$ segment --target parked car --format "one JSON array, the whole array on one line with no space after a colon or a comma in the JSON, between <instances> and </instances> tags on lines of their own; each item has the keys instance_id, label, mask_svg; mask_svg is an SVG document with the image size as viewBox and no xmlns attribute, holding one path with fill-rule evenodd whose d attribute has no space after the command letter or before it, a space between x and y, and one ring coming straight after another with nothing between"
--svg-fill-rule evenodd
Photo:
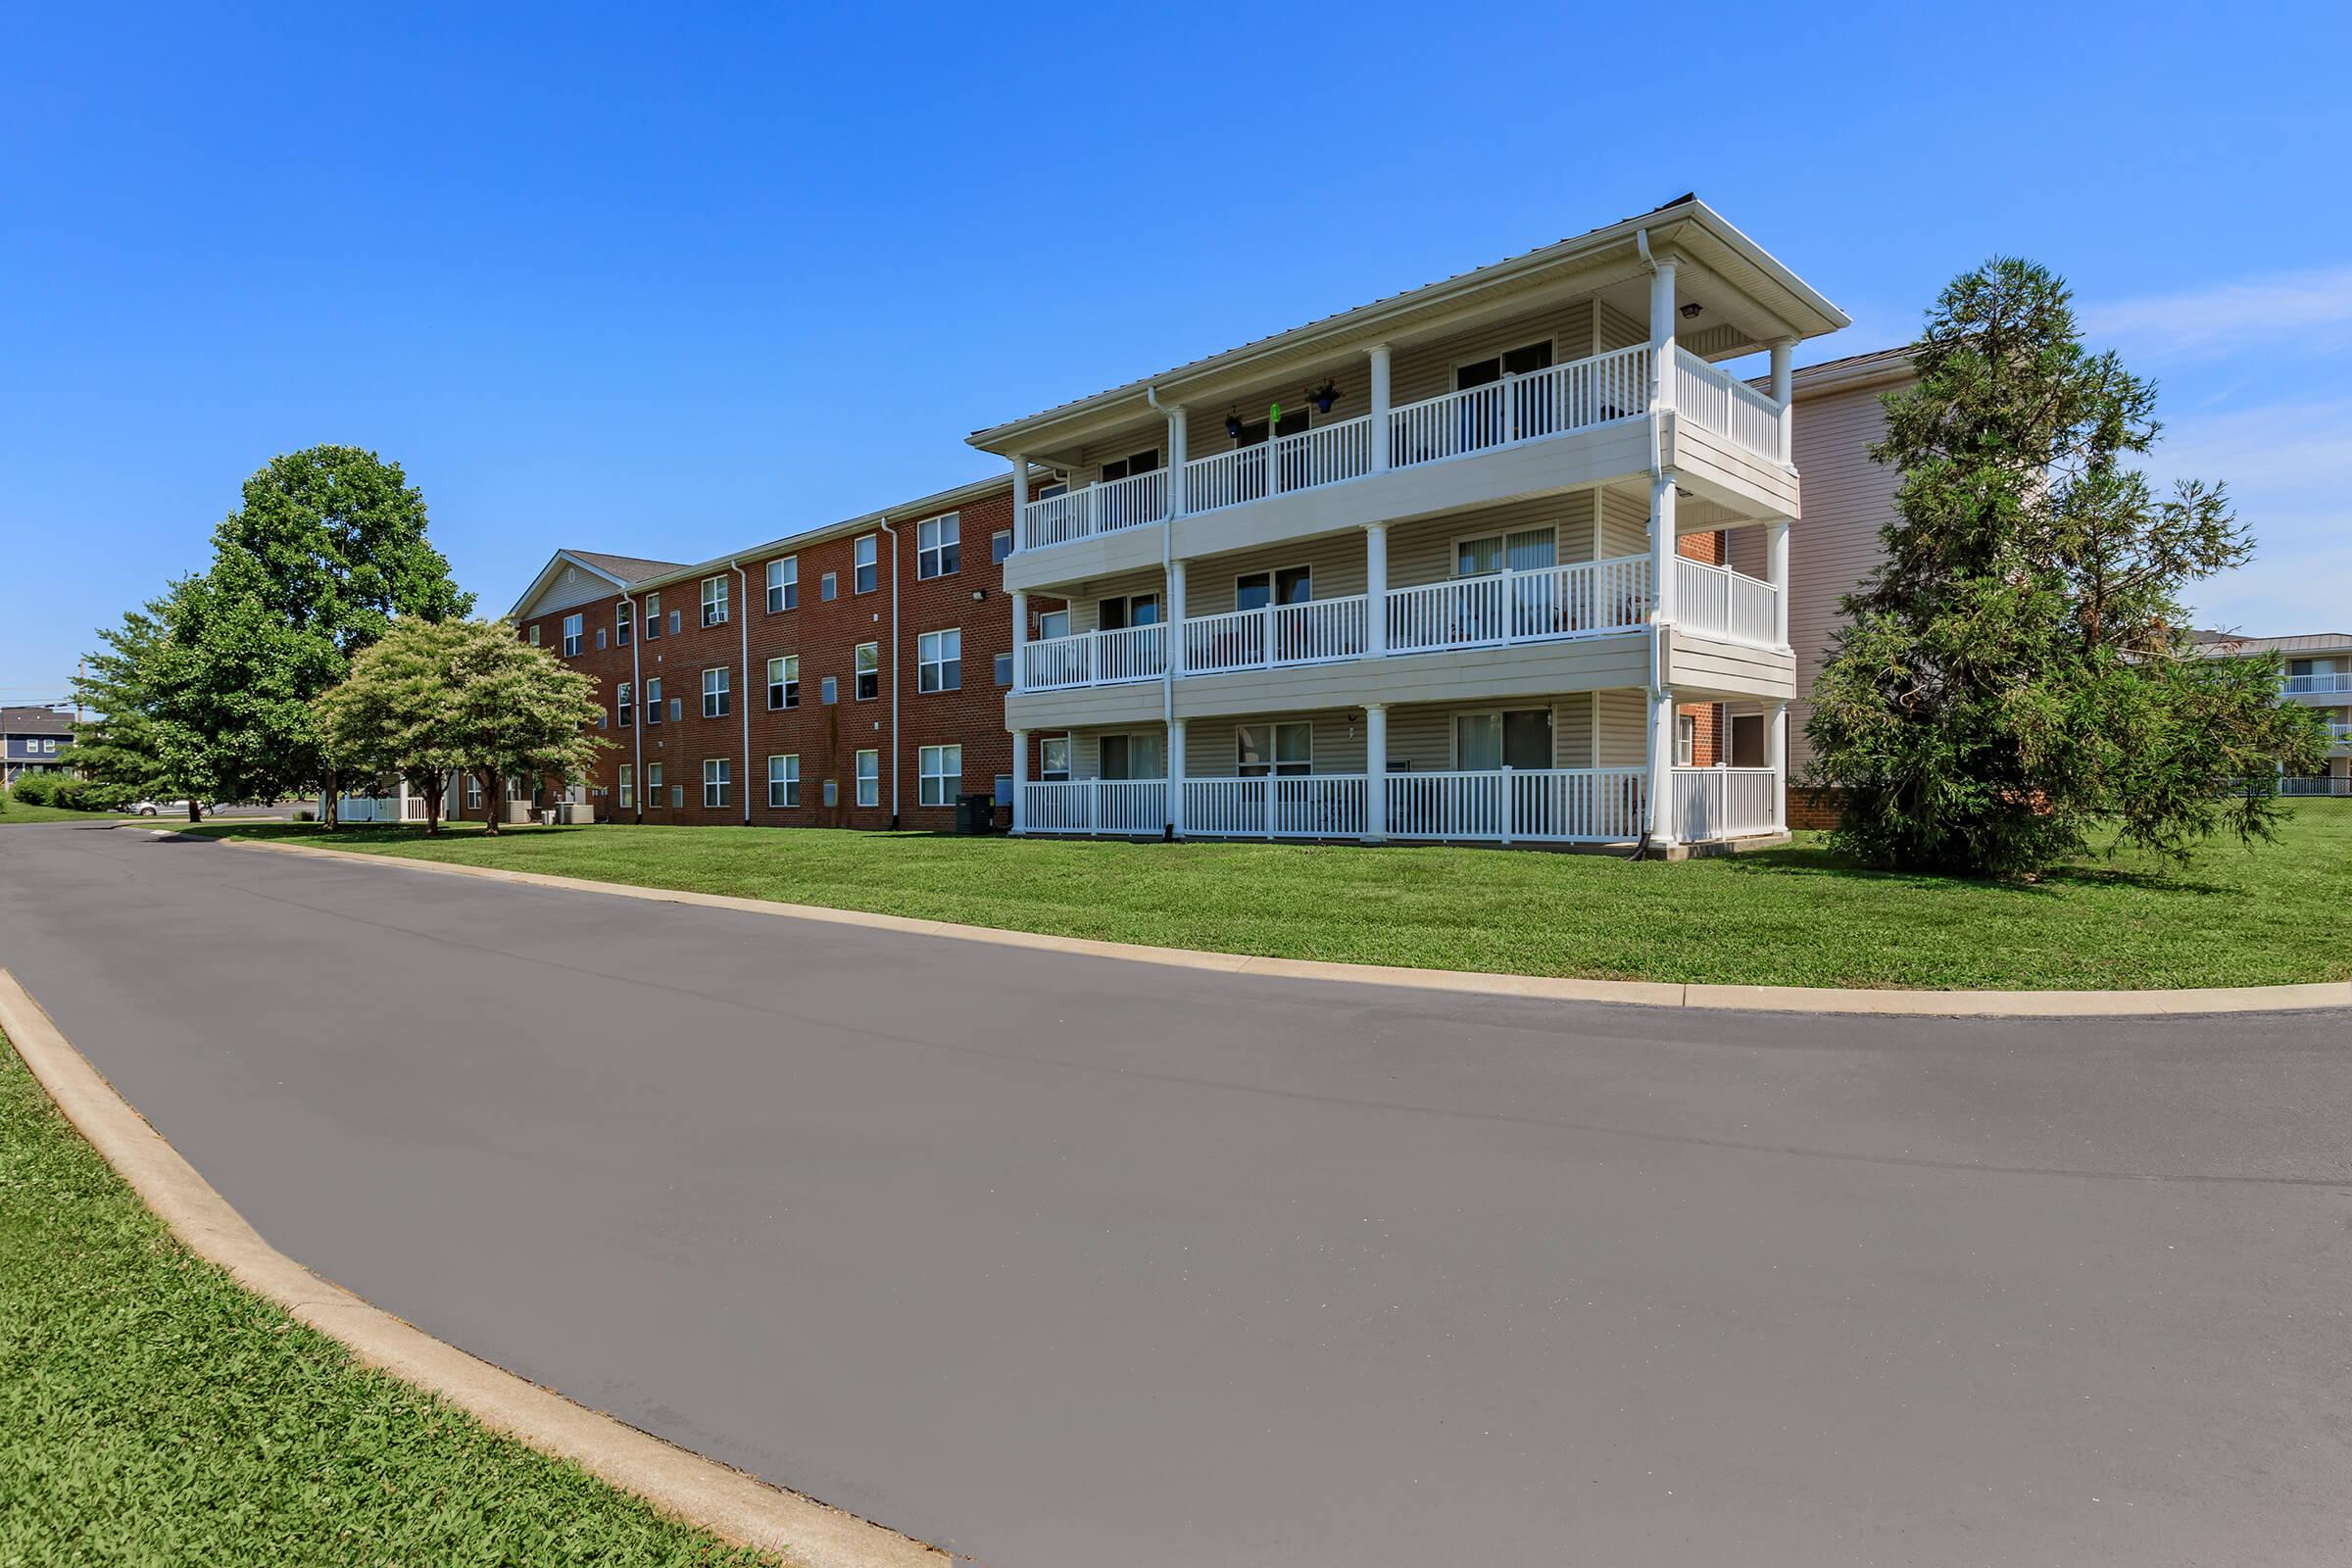
<instances>
[{"instance_id":1,"label":"parked car","mask_svg":"<svg viewBox=\"0 0 2352 1568\"><path fill-rule=\"evenodd\" d=\"M129 814L151 817L166 813L183 817L187 814L190 802L184 799L163 801L141 800L124 806L119 808Z\"/></svg>"}]
</instances>

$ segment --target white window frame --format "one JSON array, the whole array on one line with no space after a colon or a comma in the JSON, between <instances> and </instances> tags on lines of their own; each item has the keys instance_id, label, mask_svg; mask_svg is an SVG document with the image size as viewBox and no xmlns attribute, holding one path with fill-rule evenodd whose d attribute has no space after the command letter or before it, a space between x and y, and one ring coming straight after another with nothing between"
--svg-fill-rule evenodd
<instances>
[{"instance_id":1,"label":"white window frame","mask_svg":"<svg viewBox=\"0 0 2352 1568\"><path fill-rule=\"evenodd\" d=\"M1469 771L1461 756L1459 721L1464 718L1492 718L1494 722L1498 766L1507 765L1507 714L1514 712L1538 712L1544 716L1551 747L1543 767L1549 769L1557 756L1557 715L1549 707L1538 704L1533 706L1495 707L1455 710L1447 719L1450 771Z\"/></svg>"},{"instance_id":2,"label":"white window frame","mask_svg":"<svg viewBox=\"0 0 2352 1568\"><path fill-rule=\"evenodd\" d=\"M476 773L468 771L465 779L465 807L468 809L480 809L483 805L484 796L480 776Z\"/></svg>"},{"instance_id":3,"label":"white window frame","mask_svg":"<svg viewBox=\"0 0 2352 1568\"><path fill-rule=\"evenodd\" d=\"M626 600L615 605L614 619L614 640L617 647L628 647L632 641L634 618L633 608Z\"/></svg>"},{"instance_id":4,"label":"white window frame","mask_svg":"<svg viewBox=\"0 0 2352 1568\"><path fill-rule=\"evenodd\" d=\"M731 667L726 665L705 667L702 671L702 717L715 718L728 716L731 707Z\"/></svg>"},{"instance_id":5,"label":"white window frame","mask_svg":"<svg viewBox=\"0 0 2352 1568\"><path fill-rule=\"evenodd\" d=\"M878 699L880 687L879 678L879 642L864 642L857 645L854 651L854 672L853 689L855 701L864 702ZM869 693L866 689L866 678L871 675L874 689Z\"/></svg>"},{"instance_id":6,"label":"white window frame","mask_svg":"<svg viewBox=\"0 0 2352 1568\"><path fill-rule=\"evenodd\" d=\"M1040 782L1066 782L1072 778L1074 754L1073 738L1066 734L1054 736L1041 736L1039 740ZM1061 765L1057 768L1053 765L1053 753L1057 748L1061 753Z\"/></svg>"},{"instance_id":7,"label":"white window frame","mask_svg":"<svg viewBox=\"0 0 2352 1568\"><path fill-rule=\"evenodd\" d=\"M645 601L645 635L648 640L658 640L662 635L662 617L661 595L657 592L647 594Z\"/></svg>"},{"instance_id":8,"label":"white window frame","mask_svg":"<svg viewBox=\"0 0 2352 1568\"><path fill-rule=\"evenodd\" d=\"M853 591L858 595L878 590L878 534L868 533L857 537L853 545Z\"/></svg>"},{"instance_id":9,"label":"white window frame","mask_svg":"<svg viewBox=\"0 0 2352 1568\"><path fill-rule=\"evenodd\" d=\"M958 513L951 513L917 523L917 579L930 579L957 573L960 561L960 528Z\"/></svg>"},{"instance_id":10,"label":"white window frame","mask_svg":"<svg viewBox=\"0 0 2352 1568\"><path fill-rule=\"evenodd\" d=\"M918 693L954 692L960 689L960 627L953 627L918 634Z\"/></svg>"},{"instance_id":11,"label":"white window frame","mask_svg":"<svg viewBox=\"0 0 2352 1568\"><path fill-rule=\"evenodd\" d=\"M928 807L955 806L962 774L962 747L958 742L920 747L918 754L918 804ZM954 765L952 769L946 765L951 760Z\"/></svg>"},{"instance_id":12,"label":"white window frame","mask_svg":"<svg viewBox=\"0 0 2352 1568\"><path fill-rule=\"evenodd\" d=\"M645 710L647 726L659 726L662 721L662 681L661 677L655 677L646 681Z\"/></svg>"},{"instance_id":13,"label":"white window frame","mask_svg":"<svg viewBox=\"0 0 2352 1568\"><path fill-rule=\"evenodd\" d=\"M769 613L778 613L798 608L798 558L794 555L768 561L765 567L765 587L766 609Z\"/></svg>"},{"instance_id":14,"label":"white window frame","mask_svg":"<svg viewBox=\"0 0 2352 1568\"><path fill-rule=\"evenodd\" d=\"M707 628L727 623L730 614L728 578L724 573L703 579L701 585L702 607L702 625Z\"/></svg>"},{"instance_id":15,"label":"white window frame","mask_svg":"<svg viewBox=\"0 0 2352 1568\"><path fill-rule=\"evenodd\" d=\"M857 751L855 760L855 804L861 808L879 807L880 800L879 750L867 749Z\"/></svg>"},{"instance_id":16,"label":"white window frame","mask_svg":"<svg viewBox=\"0 0 2352 1568\"><path fill-rule=\"evenodd\" d=\"M563 658L577 658L583 650L584 618L578 612L564 616L562 623L562 646Z\"/></svg>"},{"instance_id":17,"label":"white window frame","mask_svg":"<svg viewBox=\"0 0 2352 1568\"><path fill-rule=\"evenodd\" d=\"M1556 522L1510 528L1484 528L1454 535L1450 541L1449 580L1464 581L1476 576L1497 575L1501 569L1547 569L1544 567L1530 568L1512 568L1508 566L1511 540L1515 535L1548 531L1552 536L1551 567L1559 565L1561 525ZM1503 566L1494 573L1465 573L1461 571L1461 546L1464 542L1496 539Z\"/></svg>"},{"instance_id":18,"label":"white window frame","mask_svg":"<svg viewBox=\"0 0 2352 1568\"><path fill-rule=\"evenodd\" d=\"M1314 588L1314 574L1311 562L1296 562L1286 565L1237 572L1233 579L1233 607L1240 613L1240 598L1243 581L1263 574L1268 580L1269 605L1278 609L1285 602L1277 598L1280 577L1287 572L1299 572L1304 574L1308 591L1307 599L1299 603L1312 603Z\"/></svg>"},{"instance_id":19,"label":"white window frame","mask_svg":"<svg viewBox=\"0 0 2352 1568\"><path fill-rule=\"evenodd\" d=\"M1695 751L1696 715L1678 710L1675 716L1675 766L1686 768L1695 766Z\"/></svg>"},{"instance_id":20,"label":"white window frame","mask_svg":"<svg viewBox=\"0 0 2352 1568\"><path fill-rule=\"evenodd\" d=\"M662 806L662 792L664 780L664 764L661 762L646 763L648 804L656 809Z\"/></svg>"},{"instance_id":21,"label":"white window frame","mask_svg":"<svg viewBox=\"0 0 2352 1568\"><path fill-rule=\"evenodd\" d=\"M616 804L619 808L633 809L635 802L634 789L634 766L628 763L618 763L616 767Z\"/></svg>"},{"instance_id":22,"label":"white window frame","mask_svg":"<svg viewBox=\"0 0 2352 1568\"><path fill-rule=\"evenodd\" d=\"M530 646L537 647L541 645L541 628L536 622L527 627L527 639Z\"/></svg>"},{"instance_id":23,"label":"white window frame","mask_svg":"<svg viewBox=\"0 0 2352 1568\"><path fill-rule=\"evenodd\" d=\"M1001 564L1014 550L1014 535L1011 529L995 530L991 535L991 564Z\"/></svg>"},{"instance_id":24,"label":"white window frame","mask_svg":"<svg viewBox=\"0 0 2352 1568\"><path fill-rule=\"evenodd\" d=\"M780 754L768 756L767 804L770 808L794 808L800 807L800 758L798 754Z\"/></svg>"},{"instance_id":25,"label":"white window frame","mask_svg":"<svg viewBox=\"0 0 2352 1568\"><path fill-rule=\"evenodd\" d=\"M769 710L795 710L799 707L800 657L796 654L774 657L767 661L767 706Z\"/></svg>"},{"instance_id":26,"label":"white window frame","mask_svg":"<svg viewBox=\"0 0 2352 1568\"><path fill-rule=\"evenodd\" d=\"M1237 775L1242 777L1286 776L1311 776L1314 770L1314 737L1312 720L1280 720L1267 719L1236 725ZM1306 755L1303 762L1285 762L1281 760L1283 731L1304 729L1306 737ZM1266 763L1250 763L1243 760L1247 748L1244 738L1249 728L1268 728Z\"/></svg>"},{"instance_id":27,"label":"white window frame","mask_svg":"<svg viewBox=\"0 0 2352 1568\"><path fill-rule=\"evenodd\" d=\"M728 795L731 784L731 759L714 758L703 760L703 805L706 809L721 809L728 806Z\"/></svg>"},{"instance_id":28,"label":"white window frame","mask_svg":"<svg viewBox=\"0 0 2352 1568\"><path fill-rule=\"evenodd\" d=\"M619 682L616 687L615 709L618 727L633 727L635 720L635 692L633 682Z\"/></svg>"},{"instance_id":29,"label":"white window frame","mask_svg":"<svg viewBox=\"0 0 2352 1568\"><path fill-rule=\"evenodd\" d=\"M1128 756L1129 771L1118 776L1120 781L1165 778L1167 769L1167 748L1163 735L1150 730L1108 731L1097 737L1097 773L1106 781L1111 780L1106 758L1105 743L1115 739L1124 743ZM1160 767L1155 775L1138 775L1132 771L1133 757L1138 742L1146 743L1155 750L1159 756Z\"/></svg>"}]
</instances>

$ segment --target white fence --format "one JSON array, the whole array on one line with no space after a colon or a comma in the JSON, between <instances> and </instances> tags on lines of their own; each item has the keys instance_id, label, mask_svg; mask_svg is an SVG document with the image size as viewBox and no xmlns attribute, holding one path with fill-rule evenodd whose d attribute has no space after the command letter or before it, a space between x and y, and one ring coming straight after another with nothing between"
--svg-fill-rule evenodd
<instances>
[{"instance_id":1,"label":"white fence","mask_svg":"<svg viewBox=\"0 0 2352 1568\"><path fill-rule=\"evenodd\" d=\"M1367 600L1361 595L1344 598L1281 605L1188 619L1185 623L1185 674L1211 673L1283 664L1313 663L1360 657L1367 651L1366 626Z\"/></svg>"},{"instance_id":2,"label":"white fence","mask_svg":"<svg viewBox=\"0 0 2352 1568\"><path fill-rule=\"evenodd\" d=\"M1028 503L1021 512L1017 543L1020 549L1036 549L1163 520L1167 516L1168 475L1164 468L1082 488Z\"/></svg>"},{"instance_id":3,"label":"white fence","mask_svg":"<svg viewBox=\"0 0 2352 1568\"><path fill-rule=\"evenodd\" d=\"M2284 682L2284 691L2290 695L2308 695L2340 692L2352 693L2352 672L2289 675Z\"/></svg>"},{"instance_id":4,"label":"white fence","mask_svg":"<svg viewBox=\"0 0 2352 1568\"><path fill-rule=\"evenodd\" d=\"M1033 691L1158 678L1163 673L1167 643L1164 625L1153 624L1104 631L1089 632L1026 643L1022 652L1021 690Z\"/></svg>"},{"instance_id":5,"label":"white fence","mask_svg":"<svg viewBox=\"0 0 2352 1568\"><path fill-rule=\"evenodd\" d=\"M1386 831L1391 838L1521 842L1613 842L1637 839L1642 831L1644 770L1638 768L1587 768L1389 774L1386 783Z\"/></svg>"},{"instance_id":6,"label":"white fence","mask_svg":"<svg viewBox=\"0 0 2352 1568\"><path fill-rule=\"evenodd\" d=\"M1679 768L1673 769L1670 804L1678 836L1687 843L1767 833L1776 829L1779 775L1772 768Z\"/></svg>"},{"instance_id":7,"label":"white fence","mask_svg":"<svg viewBox=\"0 0 2352 1568\"><path fill-rule=\"evenodd\" d=\"M1775 464L1782 461L1784 411L1770 398L1679 346L1676 351L1675 408L1678 415Z\"/></svg>"},{"instance_id":8,"label":"white fence","mask_svg":"<svg viewBox=\"0 0 2352 1568\"><path fill-rule=\"evenodd\" d=\"M1367 830L1366 806L1368 781L1364 775L1311 774L1197 778L1184 780L1184 832L1189 837L1361 838Z\"/></svg>"},{"instance_id":9,"label":"white fence","mask_svg":"<svg viewBox=\"0 0 2352 1568\"><path fill-rule=\"evenodd\" d=\"M2279 793L2284 796L2307 797L2352 797L2352 777L2338 776L2282 776L2278 782Z\"/></svg>"},{"instance_id":10,"label":"white fence","mask_svg":"<svg viewBox=\"0 0 2352 1568\"><path fill-rule=\"evenodd\" d=\"M1676 574L1672 617L1677 626L1747 645L1769 648L1779 646L1778 590L1771 584L1726 567L1677 557L1674 562Z\"/></svg>"},{"instance_id":11,"label":"white fence","mask_svg":"<svg viewBox=\"0 0 2352 1568\"><path fill-rule=\"evenodd\" d=\"M1024 831L1036 833L1087 833L1119 836L1161 836L1168 822L1166 780L1090 780L1035 782L1024 785Z\"/></svg>"},{"instance_id":12,"label":"white fence","mask_svg":"<svg viewBox=\"0 0 2352 1568\"><path fill-rule=\"evenodd\" d=\"M1566 637L1637 629L1646 624L1650 611L1649 564L1646 557L1631 557L1526 571L1512 571L1389 590L1386 628L1387 651L1398 654Z\"/></svg>"}]
</instances>

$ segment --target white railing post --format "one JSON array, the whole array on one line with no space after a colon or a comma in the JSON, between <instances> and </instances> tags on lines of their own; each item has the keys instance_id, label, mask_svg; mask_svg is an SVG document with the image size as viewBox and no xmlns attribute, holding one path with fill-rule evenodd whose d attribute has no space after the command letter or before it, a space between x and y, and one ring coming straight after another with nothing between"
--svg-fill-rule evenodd
<instances>
[{"instance_id":1,"label":"white railing post","mask_svg":"<svg viewBox=\"0 0 2352 1568\"><path fill-rule=\"evenodd\" d=\"M1786 702L1775 702L1768 708L1766 729L1766 763L1773 773L1773 830L1786 831L1788 823L1788 788L1787 767L1788 746L1788 717Z\"/></svg>"},{"instance_id":2,"label":"white railing post","mask_svg":"<svg viewBox=\"0 0 2352 1568\"><path fill-rule=\"evenodd\" d=\"M1259 664L1263 667L1271 667L1275 662L1275 634L1277 606L1270 598L1268 603L1261 611L1261 644Z\"/></svg>"},{"instance_id":3,"label":"white railing post","mask_svg":"<svg viewBox=\"0 0 2352 1568\"><path fill-rule=\"evenodd\" d=\"M1186 563L1180 559L1171 559L1168 569L1169 607L1166 661L1166 667L1173 676L1182 676L1186 670L1185 639L1187 583Z\"/></svg>"},{"instance_id":4,"label":"white railing post","mask_svg":"<svg viewBox=\"0 0 2352 1568\"><path fill-rule=\"evenodd\" d=\"M1366 526L1366 564L1367 567L1366 617L1363 652L1365 657L1380 658L1386 655L1386 608L1388 588L1388 564L1386 527L1384 523L1374 523Z\"/></svg>"},{"instance_id":5,"label":"white railing post","mask_svg":"<svg viewBox=\"0 0 2352 1568\"><path fill-rule=\"evenodd\" d=\"M1514 814L1513 768L1506 763L1501 768L1500 779L1499 825L1501 842L1507 846L1513 842L1515 825Z\"/></svg>"},{"instance_id":6,"label":"white railing post","mask_svg":"<svg viewBox=\"0 0 2352 1568\"><path fill-rule=\"evenodd\" d=\"M1367 841L1378 842L1386 838L1386 760L1388 705L1384 703L1366 704L1366 734L1367 754L1364 836Z\"/></svg>"},{"instance_id":7,"label":"white railing post","mask_svg":"<svg viewBox=\"0 0 2352 1568\"><path fill-rule=\"evenodd\" d=\"M1028 676L1026 668L1026 651L1028 626L1027 606L1027 594L1025 590L1015 590L1011 595L1013 689L1016 694L1028 690Z\"/></svg>"},{"instance_id":8,"label":"white railing post","mask_svg":"<svg viewBox=\"0 0 2352 1568\"><path fill-rule=\"evenodd\" d=\"M1166 471L1167 500L1165 509L1166 516L1170 521L1185 514L1187 506L1186 469L1188 443L1188 411L1179 405L1166 410L1169 454Z\"/></svg>"},{"instance_id":9,"label":"white railing post","mask_svg":"<svg viewBox=\"0 0 2352 1568\"><path fill-rule=\"evenodd\" d=\"M1016 524L1015 535L1015 549L1032 548L1032 541L1028 538L1029 520L1027 515L1029 465L1025 456L1016 454L1010 457L1013 479L1013 512Z\"/></svg>"},{"instance_id":10,"label":"white railing post","mask_svg":"<svg viewBox=\"0 0 2352 1568\"><path fill-rule=\"evenodd\" d=\"M1013 757L1012 761L1013 789L1012 815L1012 832L1017 835L1026 832L1028 825L1028 731L1017 728L1011 731Z\"/></svg>"},{"instance_id":11,"label":"white railing post","mask_svg":"<svg viewBox=\"0 0 2352 1568\"><path fill-rule=\"evenodd\" d=\"M1269 770L1262 780L1264 793L1262 809L1263 815L1264 836L1270 840L1275 837L1276 819L1276 804L1275 775L1269 759Z\"/></svg>"},{"instance_id":12,"label":"white railing post","mask_svg":"<svg viewBox=\"0 0 2352 1568\"><path fill-rule=\"evenodd\" d=\"M1179 716L1169 719L1164 791L1171 837L1178 839L1185 838L1184 786L1187 764L1187 719Z\"/></svg>"},{"instance_id":13,"label":"white railing post","mask_svg":"<svg viewBox=\"0 0 2352 1568\"><path fill-rule=\"evenodd\" d=\"M1673 769L1676 711L1671 688L1662 686L1649 693L1649 729L1646 825L1652 845L1660 849L1672 848L1676 841Z\"/></svg>"},{"instance_id":14,"label":"white railing post","mask_svg":"<svg viewBox=\"0 0 2352 1568\"><path fill-rule=\"evenodd\" d=\"M1676 603L1674 564L1679 555L1676 514L1676 473L1670 468L1662 471L1653 482L1650 523L1650 545L1653 603L1652 621L1661 624L1673 623L1679 607Z\"/></svg>"},{"instance_id":15,"label":"white railing post","mask_svg":"<svg viewBox=\"0 0 2352 1568\"><path fill-rule=\"evenodd\" d=\"M1789 648L1789 519L1776 518L1767 525L1767 578L1774 592L1774 647Z\"/></svg>"},{"instance_id":16,"label":"white railing post","mask_svg":"<svg viewBox=\"0 0 2352 1568\"><path fill-rule=\"evenodd\" d=\"M1770 343L1771 396L1779 411L1780 460L1784 465L1792 462L1792 352L1795 342L1793 337L1783 336Z\"/></svg>"},{"instance_id":17,"label":"white railing post","mask_svg":"<svg viewBox=\"0 0 2352 1568\"><path fill-rule=\"evenodd\" d=\"M1376 473L1390 469L1393 444L1390 428L1392 408L1391 397L1391 352L1389 344L1381 343L1368 348L1370 395L1370 469Z\"/></svg>"}]
</instances>

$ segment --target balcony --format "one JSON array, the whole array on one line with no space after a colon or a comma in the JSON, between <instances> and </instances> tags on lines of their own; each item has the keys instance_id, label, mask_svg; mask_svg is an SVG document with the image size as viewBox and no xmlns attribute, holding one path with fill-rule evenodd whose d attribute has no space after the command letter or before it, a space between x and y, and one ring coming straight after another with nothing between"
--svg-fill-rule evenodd
<instances>
[{"instance_id":1,"label":"balcony","mask_svg":"<svg viewBox=\"0 0 2352 1568\"><path fill-rule=\"evenodd\" d=\"M2284 690L2287 695L2322 695L2337 693L2352 693L2352 672L2340 672L2298 675L2285 677Z\"/></svg>"},{"instance_id":2,"label":"balcony","mask_svg":"<svg viewBox=\"0 0 2352 1568\"><path fill-rule=\"evenodd\" d=\"M1168 779L1030 782L1022 788L1022 832L1157 838L1172 824L1186 838L1342 840L1388 839L1502 844L1630 843L1643 832L1646 769L1638 767L1388 773L1383 775L1303 774L1184 778L1172 795ZM1718 841L1777 832L1780 774L1772 768L1674 768L1668 796L1678 838L1685 842Z\"/></svg>"},{"instance_id":3,"label":"balcony","mask_svg":"<svg viewBox=\"0 0 2352 1568\"><path fill-rule=\"evenodd\" d=\"M1185 515L1200 515L1265 499L1358 481L1376 473L1470 458L1645 416L1650 412L1654 355L1646 344L1579 360L1396 408L1186 462L1182 469ZM1167 520L1172 512L1168 470L1160 469L1028 502L1017 518L1016 550L1040 550ZM1681 416L1760 460L1784 465L1786 411L1737 378L1678 347L1673 363L1675 405Z\"/></svg>"},{"instance_id":4,"label":"balcony","mask_svg":"<svg viewBox=\"0 0 2352 1568\"><path fill-rule=\"evenodd\" d=\"M1165 671L1166 642L1164 625L1152 624L1127 628L1083 633L1027 643L1022 648L1019 690L1043 691L1158 679Z\"/></svg>"}]
</instances>

